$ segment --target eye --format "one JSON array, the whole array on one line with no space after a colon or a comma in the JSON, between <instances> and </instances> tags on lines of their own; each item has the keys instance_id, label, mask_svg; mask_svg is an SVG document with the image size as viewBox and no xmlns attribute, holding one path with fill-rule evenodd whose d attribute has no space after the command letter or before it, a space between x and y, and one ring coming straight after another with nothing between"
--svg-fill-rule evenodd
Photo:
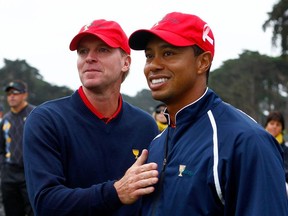
<instances>
[{"instance_id":1,"label":"eye","mask_svg":"<svg viewBox=\"0 0 288 216\"><path fill-rule=\"evenodd\" d=\"M101 46L100 48L99 46L98 52L100 53L104 53L109 52L111 48L105 46Z\"/></svg>"},{"instance_id":2,"label":"eye","mask_svg":"<svg viewBox=\"0 0 288 216\"><path fill-rule=\"evenodd\" d=\"M148 54L147 56L146 54L146 59L150 59L154 56Z\"/></svg>"},{"instance_id":3,"label":"eye","mask_svg":"<svg viewBox=\"0 0 288 216\"><path fill-rule=\"evenodd\" d=\"M88 53L88 49L86 48L81 48L77 49L78 56L79 55L84 55Z\"/></svg>"},{"instance_id":4,"label":"eye","mask_svg":"<svg viewBox=\"0 0 288 216\"><path fill-rule=\"evenodd\" d=\"M163 55L166 56L172 56L174 53L175 52L169 51L165 51Z\"/></svg>"},{"instance_id":5,"label":"eye","mask_svg":"<svg viewBox=\"0 0 288 216\"><path fill-rule=\"evenodd\" d=\"M153 55L150 53L146 52L145 55L145 56L147 60L153 58Z\"/></svg>"}]
</instances>

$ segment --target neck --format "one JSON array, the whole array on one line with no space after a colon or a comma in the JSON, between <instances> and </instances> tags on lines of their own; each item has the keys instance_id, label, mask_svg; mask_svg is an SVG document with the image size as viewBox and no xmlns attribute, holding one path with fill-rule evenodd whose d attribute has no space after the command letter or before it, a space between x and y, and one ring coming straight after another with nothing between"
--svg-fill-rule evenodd
<instances>
[{"instance_id":1,"label":"neck","mask_svg":"<svg viewBox=\"0 0 288 216\"><path fill-rule=\"evenodd\" d=\"M24 101L24 102L20 104L20 105L15 107L11 107L11 111L14 113L16 113L20 112L23 108L27 106L28 102L26 101Z\"/></svg>"},{"instance_id":2,"label":"neck","mask_svg":"<svg viewBox=\"0 0 288 216\"><path fill-rule=\"evenodd\" d=\"M103 115L103 116L108 118L112 116L116 111L119 105L118 103L119 101L119 97L120 93L118 91L116 92L111 93L111 92L108 94L95 94L95 92L92 92L85 88L83 88L85 94L87 98L94 108Z\"/></svg>"}]
</instances>

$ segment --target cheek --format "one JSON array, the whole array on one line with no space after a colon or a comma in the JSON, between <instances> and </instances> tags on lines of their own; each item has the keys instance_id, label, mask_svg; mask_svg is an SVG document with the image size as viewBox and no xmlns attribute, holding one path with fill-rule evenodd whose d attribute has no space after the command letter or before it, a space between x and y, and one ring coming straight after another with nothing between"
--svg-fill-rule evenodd
<instances>
[{"instance_id":1,"label":"cheek","mask_svg":"<svg viewBox=\"0 0 288 216\"><path fill-rule=\"evenodd\" d=\"M79 72L80 72L84 64L84 60L82 58L78 57L77 62L77 68Z\"/></svg>"},{"instance_id":2,"label":"cheek","mask_svg":"<svg viewBox=\"0 0 288 216\"><path fill-rule=\"evenodd\" d=\"M147 79L148 76L150 71L150 67L148 65L147 67L147 63L144 67L144 74Z\"/></svg>"}]
</instances>

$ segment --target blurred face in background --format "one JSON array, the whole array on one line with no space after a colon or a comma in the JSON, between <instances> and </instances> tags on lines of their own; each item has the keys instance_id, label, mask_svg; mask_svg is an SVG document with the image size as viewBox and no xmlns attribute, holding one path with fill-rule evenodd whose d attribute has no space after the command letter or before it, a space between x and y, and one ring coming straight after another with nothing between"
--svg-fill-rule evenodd
<instances>
[{"instance_id":1,"label":"blurred face in background","mask_svg":"<svg viewBox=\"0 0 288 216\"><path fill-rule=\"evenodd\" d=\"M27 92L24 92L24 93L16 89L12 88L6 92L7 96L7 102L10 108L16 109L16 110L21 107L26 103L27 96Z\"/></svg>"},{"instance_id":2,"label":"blurred face in background","mask_svg":"<svg viewBox=\"0 0 288 216\"><path fill-rule=\"evenodd\" d=\"M280 121L274 120L272 120L268 122L265 129L272 135L275 137L281 133L283 129L283 127Z\"/></svg>"},{"instance_id":3,"label":"blurred face in background","mask_svg":"<svg viewBox=\"0 0 288 216\"><path fill-rule=\"evenodd\" d=\"M167 122L167 120L163 113L165 108L164 106L162 107L160 107L156 109L155 114L155 120L160 122L164 124L168 123Z\"/></svg>"}]
</instances>

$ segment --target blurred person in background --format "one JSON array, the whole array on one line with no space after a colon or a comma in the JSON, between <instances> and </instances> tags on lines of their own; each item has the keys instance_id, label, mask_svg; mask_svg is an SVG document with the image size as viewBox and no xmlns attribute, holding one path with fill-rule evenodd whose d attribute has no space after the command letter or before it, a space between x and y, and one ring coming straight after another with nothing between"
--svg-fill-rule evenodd
<instances>
[{"instance_id":1,"label":"blurred person in background","mask_svg":"<svg viewBox=\"0 0 288 216\"><path fill-rule=\"evenodd\" d=\"M0 124L1 122L4 114L4 110L2 105L0 105Z\"/></svg>"},{"instance_id":2,"label":"blurred person in background","mask_svg":"<svg viewBox=\"0 0 288 216\"><path fill-rule=\"evenodd\" d=\"M283 115L280 111L271 111L268 116L267 115L266 121L264 126L267 131L275 138L282 148L284 153L284 160L285 170L286 182L288 182L288 145L287 141L285 141L284 137L285 123L285 119Z\"/></svg>"},{"instance_id":3,"label":"blurred person in background","mask_svg":"<svg viewBox=\"0 0 288 216\"><path fill-rule=\"evenodd\" d=\"M154 111L153 114L152 114L157 124L159 131L160 132L161 132L165 129L166 129L168 125L167 120L167 119L164 114L164 109L165 111L166 105L162 103L156 106Z\"/></svg>"},{"instance_id":4,"label":"blurred person in background","mask_svg":"<svg viewBox=\"0 0 288 216\"><path fill-rule=\"evenodd\" d=\"M276 139L280 145L284 144L285 142L283 133L285 128L285 122L284 117L281 112L277 111L273 111L268 114L264 127L267 131L276 138Z\"/></svg>"},{"instance_id":5,"label":"blurred person in background","mask_svg":"<svg viewBox=\"0 0 288 216\"><path fill-rule=\"evenodd\" d=\"M0 188L0 216L5 216L3 204L2 193ZM4 109L2 105L0 105L0 123L1 123L4 113ZM0 179L0 186L1 184L1 177Z\"/></svg>"},{"instance_id":6,"label":"blurred person in background","mask_svg":"<svg viewBox=\"0 0 288 216\"><path fill-rule=\"evenodd\" d=\"M23 131L25 122L27 117L34 108L34 106L28 103L28 88L26 83L21 80L16 80L11 82L4 88L7 96L7 102L10 108L10 110L4 115L1 123L0 124L0 154L1 176L1 187L3 203L6 216L32 216L33 214L32 208L29 201L27 192L24 171L22 144L23 140Z\"/></svg>"}]
</instances>

